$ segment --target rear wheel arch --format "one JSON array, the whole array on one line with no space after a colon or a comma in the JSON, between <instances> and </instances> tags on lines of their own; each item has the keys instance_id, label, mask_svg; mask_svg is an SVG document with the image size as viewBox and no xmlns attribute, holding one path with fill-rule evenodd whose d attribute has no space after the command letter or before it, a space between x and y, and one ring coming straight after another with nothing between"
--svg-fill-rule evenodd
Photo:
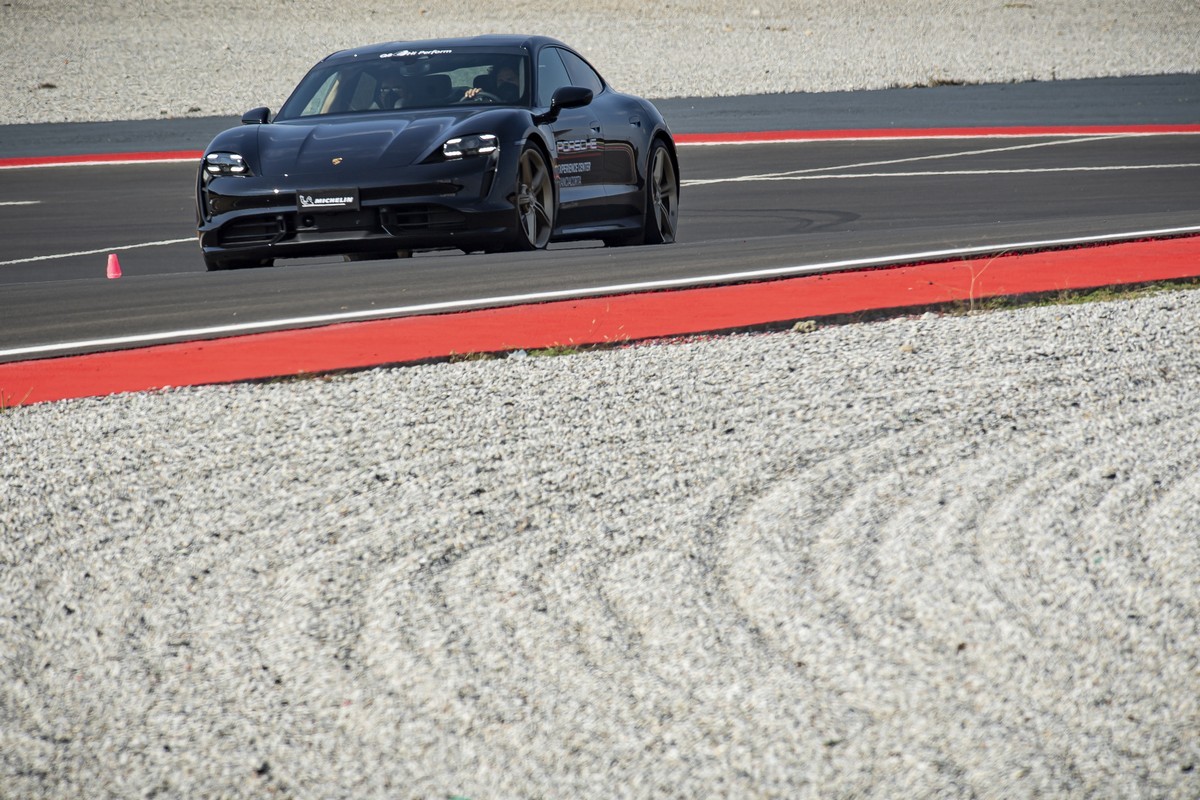
<instances>
[{"instance_id":1,"label":"rear wheel arch","mask_svg":"<svg viewBox=\"0 0 1200 800\"><path fill-rule=\"evenodd\" d=\"M658 129L650 139L648 145L646 159L647 159L646 168L647 174L649 173L650 165L649 161L656 143L661 142L666 148L672 162L673 167L677 176L679 175L679 165L677 151L673 138L666 131Z\"/></svg>"}]
</instances>

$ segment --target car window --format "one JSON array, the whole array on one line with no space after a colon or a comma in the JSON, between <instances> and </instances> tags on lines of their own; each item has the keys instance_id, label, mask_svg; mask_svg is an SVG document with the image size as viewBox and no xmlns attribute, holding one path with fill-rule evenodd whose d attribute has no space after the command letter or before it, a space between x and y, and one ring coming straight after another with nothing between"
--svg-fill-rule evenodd
<instances>
[{"instance_id":1,"label":"car window","mask_svg":"<svg viewBox=\"0 0 1200 800\"><path fill-rule=\"evenodd\" d=\"M377 58L345 60L319 65L307 74L280 110L277 120L335 114L435 108L471 102L505 105L529 105L529 86L530 72L527 50L514 48L461 48L417 54L406 50L381 55ZM557 59L559 71L566 75L561 61ZM482 98L473 99L479 92L486 93Z\"/></svg>"},{"instance_id":2,"label":"car window","mask_svg":"<svg viewBox=\"0 0 1200 800\"><path fill-rule=\"evenodd\" d=\"M308 116L326 113L328 103L336 94L336 90L339 83L339 74L335 73L330 75L316 90L300 112L300 116Z\"/></svg>"},{"instance_id":3,"label":"car window","mask_svg":"<svg viewBox=\"0 0 1200 800\"><path fill-rule=\"evenodd\" d=\"M541 51L538 61L537 96L539 106L549 106L554 92L559 88L572 85L570 77L559 55L560 50L556 48L546 48Z\"/></svg>"},{"instance_id":4,"label":"car window","mask_svg":"<svg viewBox=\"0 0 1200 800\"><path fill-rule=\"evenodd\" d=\"M378 88L378 81L372 76L364 74L357 82L356 87L350 99L350 109L368 108L376 96Z\"/></svg>"},{"instance_id":5,"label":"car window","mask_svg":"<svg viewBox=\"0 0 1200 800\"><path fill-rule=\"evenodd\" d=\"M604 88L604 83L602 79L589 64L573 52L565 50L559 50L560 54L569 73L573 85L590 89L597 96Z\"/></svg>"}]
</instances>

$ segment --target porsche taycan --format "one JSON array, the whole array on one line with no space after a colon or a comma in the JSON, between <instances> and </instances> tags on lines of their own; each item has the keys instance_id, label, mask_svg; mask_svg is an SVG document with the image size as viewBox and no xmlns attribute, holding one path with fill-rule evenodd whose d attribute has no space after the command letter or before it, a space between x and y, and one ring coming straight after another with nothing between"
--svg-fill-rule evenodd
<instances>
[{"instance_id":1,"label":"porsche taycan","mask_svg":"<svg viewBox=\"0 0 1200 800\"><path fill-rule=\"evenodd\" d=\"M465 252L544 249L551 242L589 239L615 245L671 243L676 237L680 181L674 140L660 112L645 99L615 91L577 51L557 40L540 36L486 36L470 38L388 43L337 52L320 61L305 76L274 116L267 107L247 111L239 126L217 134L201 158L196 189L199 242L208 270L269 266L279 258L340 255L349 260L406 256L417 250L459 249Z\"/></svg>"}]
</instances>

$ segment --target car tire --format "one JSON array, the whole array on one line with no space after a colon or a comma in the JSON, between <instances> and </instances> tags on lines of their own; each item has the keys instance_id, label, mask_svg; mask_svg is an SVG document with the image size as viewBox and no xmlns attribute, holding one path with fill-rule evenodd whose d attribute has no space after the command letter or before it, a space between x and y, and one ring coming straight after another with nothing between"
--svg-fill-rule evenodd
<instances>
[{"instance_id":1,"label":"car tire","mask_svg":"<svg viewBox=\"0 0 1200 800\"><path fill-rule=\"evenodd\" d=\"M647 181L647 193L644 226L644 240L646 244L668 244L675 242L678 219L678 207L680 188L678 176L671 154L662 140L658 139L653 144L648 162Z\"/></svg>"},{"instance_id":2,"label":"car tire","mask_svg":"<svg viewBox=\"0 0 1200 800\"><path fill-rule=\"evenodd\" d=\"M519 159L515 178L514 203L516 214L515 227L511 249L521 251L541 250L546 247L553 232L555 219L555 202L553 176L542 150L533 144L527 144Z\"/></svg>"},{"instance_id":3,"label":"car tire","mask_svg":"<svg viewBox=\"0 0 1200 800\"><path fill-rule=\"evenodd\" d=\"M652 143L647 165L644 211L641 229L633 232L607 236L602 238L606 246L613 247L649 244L674 243L678 219L679 180L672 157L665 143L659 138Z\"/></svg>"}]
</instances>

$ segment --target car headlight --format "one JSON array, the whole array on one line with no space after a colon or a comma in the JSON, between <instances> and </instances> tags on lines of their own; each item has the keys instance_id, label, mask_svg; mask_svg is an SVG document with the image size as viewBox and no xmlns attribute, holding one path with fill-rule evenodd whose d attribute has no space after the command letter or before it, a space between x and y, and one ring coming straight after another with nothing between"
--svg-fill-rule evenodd
<instances>
[{"instance_id":1,"label":"car headlight","mask_svg":"<svg viewBox=\"0 0 1200 800\"><path fill-rule=\"evenodd\" d=\"M205 156L203 167L205 173L208 177L229 176L252 176L252 172L246 163L244 157L239 154L230 152L214 152Z\"/></svg>"},{"instance_id":2,"label":"car headlight","mask_svg":"<svg viewBox=\"0 0 1200 800\"><path fill-rule=\"evenodd\" d=\"M448 159L457 159L472 156L489 154L498 152L499 144L497 137L492 134L476 134L451 138L442 145L442 155Z\"/></svg>"}]
</instances>

